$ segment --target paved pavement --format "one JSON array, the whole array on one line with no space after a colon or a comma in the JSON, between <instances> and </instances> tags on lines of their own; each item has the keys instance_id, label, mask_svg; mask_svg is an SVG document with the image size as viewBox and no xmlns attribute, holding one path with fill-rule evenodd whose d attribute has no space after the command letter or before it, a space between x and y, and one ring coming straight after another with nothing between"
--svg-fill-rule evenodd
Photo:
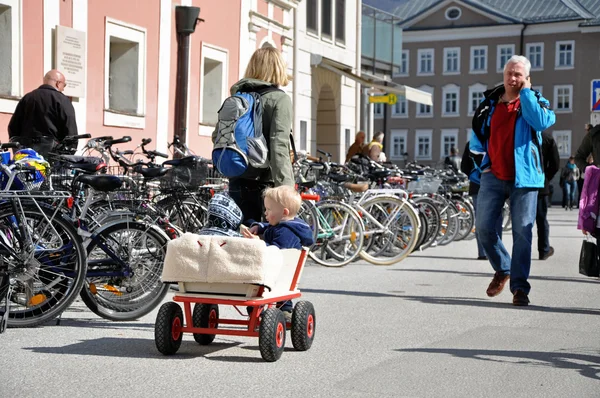
<instances>
[{"instance_id":1,"label":"paved pavement","mask_svg":"<svg viewBox=\"0 0 600 398\"><path fill-rule=\"evenodd\" d=\"M557 254L546 261L532 261L531 306L524 308L513 307L508 290L492 300L484 294L492 274L489 263L475 260L475 241L464 241L414 254L403 262L391 267L380 267L358 262L341 269L330 269L313 265L306 266L302 282L304 297L315 305L318 323L314 345L308 352L295 352L288 334L286 351L278 362L266 363L261 360L256 339L232 337L217 338L211 346L198 346L191 336L185 336L179 354L164 358L154 347L153 332L156 311L136 322L116 323L99 319L78 302L64 314L62 323L33 329L10 329L0 337L0 397L98 397L117 396L284 397L312 396L324 397L600 397L600 284L597 278L587 278L577 274L581 235L576 229L576 213L553 207L550 211L551 240Z\"/></svg>"}]
</instances>

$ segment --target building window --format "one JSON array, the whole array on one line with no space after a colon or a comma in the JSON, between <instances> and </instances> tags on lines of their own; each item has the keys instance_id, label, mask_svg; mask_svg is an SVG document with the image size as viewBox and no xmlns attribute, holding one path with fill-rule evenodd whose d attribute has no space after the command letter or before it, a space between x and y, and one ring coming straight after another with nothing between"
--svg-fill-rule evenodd
<instances>
[{"instance_id":1,"label":"building window","mask_svg":"<svg viewBox=\"0 0 600 398\"><path fill-rule=\"evenodd\" d=\"M537 91L542 95L543 95L543 86L539 85L535 86L531 86L532 90Z\"/></svg>"},{"instance_id":2,"label":"building window","mask_svg":"<svg viewBox=\"0 0 600 398\"><path fill-rule=\"evenodd\" d=\"M415 150L416 158L422 160L431 160L432 156L431 154L431 150L432 130L416 130L416 135Z\"/></svg>"},{"instance_id":3,"label":"building window","mask_svg":"<svg viewBox=\"0 0 600 398\"><path fill-rule=\"evenodd\" d=\"M346 10L345 8L346 4L346 0L336 0L336 5L335 16L336 14L335 22L336 42L345 43L345 22Z\"/></svg>"},{"instance_id":4,"label":"building window","mask_svg":"<svg viewBox=\"0 0 600 398\"><path fill-rule=\"evenodd\" d=\"M17 97L21 96L21 76L22 72L21 63L21 2L18 0L0 0L0 96ZM0 99L0 112L13 113L17 103L16 99Z\"/></svg>"},{"instance_id":5,"label":"building window","mask_svg":"<svg viewBox=\"0 0 600 398\"><path fill-rule=\"evenodd\" d=\"M332 38L332 0L322 0L321 5L321 35L327 38Z\"/></svg>"},{"instance_id":6,"label":"building window","mask_svg":"<svg viewBox=\"0 0 600 398\"><path fill-rule=\"evenodd\" d=\"M575 41L557 41L556 44L556 60L555 65L557 69L570 69L574 67L574 55Z\"/></svg>"},{"instance_id":7,"label":"building window","mask_svg":"<svg viewBox=\"0 0 600 398\"><path fill-rule=\"evenodd\" d=\"M446 158L444 157L450 156L451 148L455 148L458 149L458 129L442 129L441 140L441 150L440 152L441 158Z\"/></svg>"},{"instance_id":8,"label":"building window","mask_svg":"<svg viewBox=\"0 0 600 398\"><path fill-rule=\"evenodd\" d=\"M351 130L349 129L345 129L345 141L346 149L349 149L353 142L351 138Z\"/></svg>"},{"instance_id":9,"label":"building window","mask_svg":"<svg viewBox=\"0 0 600 398\"><path fill-rule=\"evenodd\" d=\"M146 103L145 94L146 70L146 29L107 18L105 34L105 71L105 104L104 121L105 125L139 128L145 128L145 107Z\"/></svg>"},{"instance_id":10,"label":"building window","mask_svg":"<svg viewBox=\"0 0 600 398\"><path fill-rule=\"evenodd\" d=\"M442 87L442 98L443 102L442 105L442 116L446 117L455 116L459 116L459 106L460 88L456 85L450 84Z\"/></svg>"},{"instance_id":11,"label":"building window","mask_svg":"<svg viewBox=\"0 0 600 398\"><path fill-rule=\"evenodd\" d=\"M444 48L444 74L456 74L460 73L460 47L454 48Z\"/></svg>"},{"instance_id":12,"label":"building window","mask_svg":"<svg viewBox=\"0 0 600 398\"><path fill-rule=\"evenodd\" d=\"M306 151L308 146L307 127L307 121L302 120L301 122L300 120L300 149L304 151Z\"/></svg>"},{"instance_id":13,"label":"building window","mask_svg":"<svg viewBox=\"0 0 600 398\"><path fill-rule=\"evenodd\" d=\"M505 65L508 61L514 54L515 50L515 46L513 43L509 45L499 45L497 48L497 72L502 73Z\"/></svg>"},{"instance_id":14,"label":"building window","mask_svg":"<svg viewBox=\"0 0 600 398\"><path fill-rule=\"evenodd\" d=\"M487 46L471 46L470 63L470 73L487 73Z\"/></svg>"},{"instance_id":15,"label":"building window","mask_svg":"<svg viewBox=\"0 0 600 398\"><path fill-rule=\"evenodd\" d=\"M384 115L384 108L385 104L381 103L373 103L373 110L374 118L377 119L383 119ZM373 95L375 96L379 96L382 94L377 94L379 95Z\"/></svg>"},{"instance_id":16,"label":"building window","mask_svg":"<svg viewBox=\"0 0 600 398\"><path fill-rule=\"evenodd\" d=\"M526 55L529 60L531 64L531 70L543 70L544 52L544 43L528 43L527 46Z\"/></svg>"},{"instance_id":17,"label":"building window","mask_svg":"<svg viewBox=\"0 0 600 398\"><path fill-rule=\"evenodd\" d=\"M558 85L554 87L554 108L555 112L566 113L572 112L573 86L571 85Z\"/></svg>"},{"instance_id":18,"label":"building window","mask_svg":"<svg viewBox=\"0 0 600 398\"><path fill-rule=\"evenodd\" d=\"M390 132L390 137L391 149L390 158L393 160L404 160L404 155L407 151L407 137L408 131L399 129L392 129Z\"/></svg>"},{"instance_id":19,"label":"building window","mask_svg":"<svg viewBox=\"0 0 600 398\"><path fill-rule=\"evenodd\" d=\"M433 111L432 106L417 103L416 108L417 109L416 116L422 118L429 118L433 117ZM432 103L433 101L433 91L434 93L433 87L432 87L425 85L426 86L422 86L418 89L429 93L432 94Z\"/></svg>"},{"instance_id":20,"label":"building window","mask_svg":"<svg viewBox=\"0 0 600 398\"><path fill-rule=\"evenodd\" d=\"M398 97L397 102L393 105L392 106L392 118L404 118L408 117L408 105L407 101L405 97Z\"/></svg>"},{"instance_id":21,"label":"building window","mask_svg":"<svg viewBox=\"0 0 600 398\"><path fill-rule=\"evenodd\" d=\"M418 49L418 75L430 75L434 74L434 49Z\"/></svg>"},{"instance_id":22,"label":"building window","mask_svg":"<svg viewBox=\"0 0 600 398\"><path fill-rule=\"evenodd\" d=\"M408 76L409 72L409 50L402 50L401 58L401 62L400 65L395 65L394 68L394 77L399 76Z\"/></svg>"},{"instance_id":23,"label":"building window","mask_svg":"<svg viewBox=\"0 0 600 398\"><path fill-rule=\"evenodd\" d=\"M488 89L485 85L478 83L469 87L469 103L468 116L473 116L479 105L484 98L484 92Z\"/></svg>"},{"instance_id":24,"label":"building window","mask_svg":"<svg viewBox=\"0 0 600 398\"><path fill-rule=\"evenodd\" d=\"M559 154L561 158L569 158L571 155L571 131L566 130L562 131L554 131L553 136L556 142L558 149Z\"/></svg>"},{"instance_id":25,"label":"building window","mask_svg":"<svg viewBox=\"0 0 600 398\"><path fill-rule=\"evenodd\" d=\"M318 35L318 0L307 0L306 4L307 4L306 8L307 16L307 31Z\"/></svg>"},{"instance_id":26,"label":"building window","mask_svg":"<svg viewBox=\"0 0 600 398\"><path fill-rule=\"evenodd\" d=\"M221 105L227 96L228 81L227 77L228 65L227 67L228 54L226 50L222 50L209 45L203 44L201 51L201 73L202 79L200 83L200 94L201 98L199 123L200 121L200 135L211 135L218 120L218 112Z\"/></svg>"},{"instance_id":27,"label":"building window","mask_svg":"<svg viewBox=\"0 0 600 398\"><path fill-rule=\"evenodd\" d=\"M461 9L457 7L451 7L446 10L445 15L446 19L452 21L458 20L461 17L462 13Z\"/></svg>"}]
</instances>

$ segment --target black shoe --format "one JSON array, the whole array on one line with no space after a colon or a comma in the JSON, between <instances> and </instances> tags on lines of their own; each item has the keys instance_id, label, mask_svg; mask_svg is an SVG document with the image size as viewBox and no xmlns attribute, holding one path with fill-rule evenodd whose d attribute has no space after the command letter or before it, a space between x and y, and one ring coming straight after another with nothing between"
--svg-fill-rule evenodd
<instances>
[{"instance_id":1,"label":"black shoe","mask_svg":"<svg viewBox=\"0 0 600 398\"><path fill-rule=\"evenodd\" d=\"M488 260L487 256L479 256L478 255L477 260Z\"/></svg>"},{"instance_id":2,"label":"black shoe","mask_svg":"<svg viewBox=\"0 0 600 398\"><path fill-rule=\"evenodd\" d=\"M550 247L549 251L545 254L540 254L539 260L546 260L554 254L554 250L553 247Z\"/></svg>"},{"instance_id":3,"label":"black shoe","mask_svg":"<svg viewBox=\"0 0 600 398\"><path fill-rule=\"evenodd\" d=\"M519 289L520 290L516 290L513 296L513 305L516 306L527 306L530 302L528 298L528 295L523 291Z\"/></svg>"}]
</instances>

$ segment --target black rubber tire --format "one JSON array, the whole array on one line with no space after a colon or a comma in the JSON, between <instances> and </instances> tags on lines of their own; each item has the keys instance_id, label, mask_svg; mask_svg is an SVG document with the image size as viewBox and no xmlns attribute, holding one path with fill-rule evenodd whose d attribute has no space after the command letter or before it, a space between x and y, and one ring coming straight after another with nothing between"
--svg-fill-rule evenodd
<instances>
[{"instance_id":1,"label":"black rubber tire","mask_svg":"<svg viewBox=\"0 0 600 398\"><path fill-rule=\"evenodd\" d=\"M283 312L276 308L269 308L262 312L262 318L259 329L259 346L261 355L264 360L268 362L276 362L281 356L285 347L286 333L286 321Z\"/></svg>"},{"instance_id":2,"label":"black rubber tire","mask_svg":"<svg viewBox=\"0 0 600 398\"><path fill-rule=\"evenodd\" d=\"M291 328L291 333L292 343L295 349L299 351L306 351L311 348L315 334L316 319L314 307L309 301L298 301L295 305L292 317Z\"/></svg>"},{"instance_id":3,"label":"black rubber tire","mask_svg":"<svg viewBox=\"0 0 600 398\"><path fill-rule=\"evenodd\" d=\"M155 344L159 352L165 355L172 355L177 352L181 345L183 334L181 331L178 335L173 335L173 326L178 322L182 327L184 324L182 308L176 302L167 302L161 306L158 312L155 324Z\"/></svg>"},{"instance_id":4,"label":"black rubber tire","mask_svg":"<svg viewBox=\"0 0 600 398\"><path fill-rule=\"evenodd\" d=\"M216 328L218 327L219 311L218 305L214 304L201 304L199 303L194 306L192 318L193 318L193 326L195 327L208 328L206 327ZM196 342L201 345L210 345L214 340L216 335L212 334L204 334L194 333L193 336Z\"/></svg>"}]
</instances>

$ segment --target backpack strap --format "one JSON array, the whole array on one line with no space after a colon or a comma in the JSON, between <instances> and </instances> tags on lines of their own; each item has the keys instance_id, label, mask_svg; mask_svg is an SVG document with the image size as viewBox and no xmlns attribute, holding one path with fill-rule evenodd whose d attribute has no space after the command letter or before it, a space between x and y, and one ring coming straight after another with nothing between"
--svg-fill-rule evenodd
<instances>
[{"instance_id":1,"label":"backpack strap","mask_svg":"<svg viewBox=\"0 0 600 398\"><path fill-rule=\"evenodd\" d=\"M290 132L290 142L292 149L294 157L294 162L291 163L293 163L297 161L298 159L297 153L295 145L295 141L294 139L293 132Z\"/></svg>"}]
</instances>

